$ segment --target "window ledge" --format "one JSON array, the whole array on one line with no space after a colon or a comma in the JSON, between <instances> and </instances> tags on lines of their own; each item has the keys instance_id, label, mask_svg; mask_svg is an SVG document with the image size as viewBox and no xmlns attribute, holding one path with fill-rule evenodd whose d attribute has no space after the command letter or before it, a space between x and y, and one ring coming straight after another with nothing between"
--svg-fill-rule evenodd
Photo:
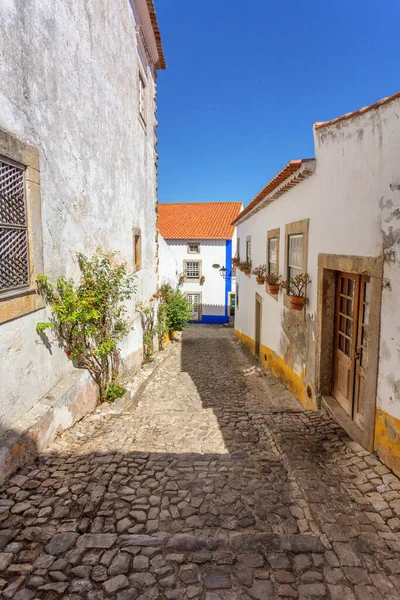
<instances>
[{"instance_id":1,"label":"window ledge","mask_svg":"<svg viewBox=\"0 0 400 600\"><path fill-rule=\"evenodd\" d=\"M0 297L0 324L17 318L44 308L45 304L44 299L37 293L35 289L29 288L31 289L18 290Z\"/></svg>"}]
</instances>

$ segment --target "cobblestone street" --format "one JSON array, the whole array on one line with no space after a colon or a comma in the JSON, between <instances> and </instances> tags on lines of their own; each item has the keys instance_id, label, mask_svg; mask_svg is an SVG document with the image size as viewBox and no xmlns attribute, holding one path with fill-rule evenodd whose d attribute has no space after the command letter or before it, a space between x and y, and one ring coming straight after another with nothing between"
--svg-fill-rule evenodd
<instances>
[{"instance_id":1,"label":"cobblestone street","mask_svg":"<svg viewBox=\"0 0 400 600\"><path fill-rule=\"evenodd\" d=\"M0 491L0 593L4 599L27 600L40 599L143 600L251 600L323 598L333 600L395 600L400 598L400 482L379 460L350 439L340 427L323 412L306 412L277 379L263 371L233 337L232 328L196 325L184 333L183 341L169 346L168 355L140 388L129 406L99 410L79 422L42 453L36 463L20 470Z\"/></svg>"}]
</instances>

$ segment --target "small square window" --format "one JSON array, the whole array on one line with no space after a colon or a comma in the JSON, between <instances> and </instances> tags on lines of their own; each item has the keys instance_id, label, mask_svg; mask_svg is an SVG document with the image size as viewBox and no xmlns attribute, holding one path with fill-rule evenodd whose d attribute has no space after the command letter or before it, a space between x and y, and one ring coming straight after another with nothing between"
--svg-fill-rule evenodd
<instances>
[{"instance_id":1,"label":"small square window","mask_svg":"<svg viewBox=\"0 0 400 600\"><path fill-rule=\"evenodd\" d=\"M133 231L133 261L135 270L138 271L142 268L141 260L142 256L141 241L141 233L140 228L134 226Z\"/></svg>"},{"instance_id":2,"label":"small square window","mask_svg":"<svg viewBox=\"0 0 400 600\"><path fill-rule=\"evenodd\" d=\"M189 243L188 246L188 253L192 253L195 254L200 253L200 244L198 243Z\"/></svg>"}]
</instances>

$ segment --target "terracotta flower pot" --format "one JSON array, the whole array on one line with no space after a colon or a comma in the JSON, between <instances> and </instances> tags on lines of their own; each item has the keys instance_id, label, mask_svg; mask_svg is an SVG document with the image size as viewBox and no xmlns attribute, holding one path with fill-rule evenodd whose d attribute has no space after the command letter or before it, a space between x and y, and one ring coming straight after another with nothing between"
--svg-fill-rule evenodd
<instances>
[{"instance_id":1,"label":"terracotta flower pot","mask_svg":"<svg viewBox=\"0 0 400 600\"><path fill-rule=\"evenodd\" d=\"M302 310L306 303L306 297L289 296L290 303L292 309L300 311Z\"/></svg>"},{"instance_id":2,"label":"terracotta flower pot","mask_svg":"<svg viewBox=\"0 0 400 600\"><path fill-rule=\"evenodd\" d=\"M263 277L258 277L257 275L256 280L259 285L263 285L265 282L265 278Z\"/></svg>"},{"instance_id":3,"label":"terracotta flower pot","mask_svg":"<svg viewBox=\"0 0 400 600\"><path fill-rule=\"evenodd\" d=\"M251 269L243 269L243 271L245 274L246 275L250 275Z\"/></svg>"},{"instance_id":4,"label":"terracotta flower pot","mask_svg":"<svg viewBox=\"0 0 400 600\"><path fill-rule=\"evenodd\" d=\"M270 294L275 295L279 294L280 284L268 284L268 289Z\"/></svg>"}]
</instances>

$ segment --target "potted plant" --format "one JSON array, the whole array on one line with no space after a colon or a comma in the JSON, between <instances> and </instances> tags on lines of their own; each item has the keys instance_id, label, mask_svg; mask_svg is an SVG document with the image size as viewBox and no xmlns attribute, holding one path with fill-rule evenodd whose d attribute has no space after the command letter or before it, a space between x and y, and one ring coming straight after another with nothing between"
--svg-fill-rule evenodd
<instances>
[{"instance_id":1,"label":"potted plant","mask_svg":"<svg viewBox=\"0 0 400 600\"><path fill-rule=\"evenodd\" d=\"M309 275L306 273L302 273L292 278L288 278L288 280L282 282L281 286L287 290L289 297L291 308L295 310L301 311L305 305L306 301L306 289L308 285L311 281Z\"/></svg>"},{"instance_id":2,"label":"potted plant","mask_svg":"<svg viewBox=\"0 0 400 600\"><path fill-rule=\"evenodd\" d=\"M231 260L233 266L236 267L240 264L240 258L238 257L233 257Z\"/></svg>"},{"instance_id":3,"label":"potted plant","mask_svg":"<svg viewBox=\"0 0 400 600\"><path fill-rule=\"evenodd\" d=\"M266 271L266 265L259 265L252 270L252 274L256 275L256 280L259 285L263 285L265 281Z\"/></svg>"},{"instance_id":4,"label":"potted plant","mask_svg":"<svg viewBox=\"0 0 400 600\"><path fill-rule=\"evenodd\" d=\"M273 295L277 295L279 293L280 285L280 280L281 276L277 273L275 272L271 272L273 273L267 274L265 278L268 285L268 289L269 293Z\"/></svg>"},{"instance_id":5,"label":"potted plant","mask_svg":"<svg viewBox=\"0 0 400 600\"><path fill-rule=\"evenodd\" d=\"M250 275L251 271L251 261L241 261L239 265L240 270L244 272L246 275Z\"/></svg>"},{"instance_id":6,"label":"potted plant","mask_svg":"<svg viewBox=\"0 0 400 600\"><path fill-rule=\"evenodd\" d=\"M205 276L203 274L200 278L200 284L204 284L205 280Z\"/></svg>"},{"instance_id":7,"label":"potted plant","mask_svg":"<svg viewBox=\"0 0 400 600\"><path fill-rule=\"evenodd\" d=\"M180 284L182 284L184 282L186 275L186 271L182 271L184 272L179 273L178 278Z\"/></svg>"}]
</instances>

